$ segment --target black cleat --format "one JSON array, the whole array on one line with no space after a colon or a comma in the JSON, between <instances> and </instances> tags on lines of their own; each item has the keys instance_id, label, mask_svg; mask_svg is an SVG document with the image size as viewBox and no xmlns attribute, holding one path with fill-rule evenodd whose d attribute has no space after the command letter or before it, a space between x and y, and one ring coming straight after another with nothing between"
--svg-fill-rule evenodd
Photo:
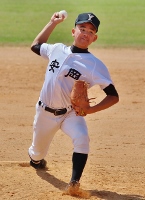
<instances>
[{"instance_id":1,"label":"black cleat","mask_svg":"<svg viewBox=\"0 0 145 200\"><path fill-rule=\"evenodd\" d=\"M46 160L43 159L39 161L35 161L31 159L30 164L33 168L38 169L45 169L47 164Z\"/></svg>"}]
</instances>

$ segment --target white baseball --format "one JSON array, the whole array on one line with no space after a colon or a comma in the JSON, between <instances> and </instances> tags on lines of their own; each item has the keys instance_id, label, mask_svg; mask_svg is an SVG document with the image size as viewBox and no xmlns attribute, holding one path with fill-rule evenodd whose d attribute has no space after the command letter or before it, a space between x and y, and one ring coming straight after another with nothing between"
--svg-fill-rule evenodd
<instances>
[{"instance_id":1,"label":"white baseball","mask_svg":"<svg viewBox=\"0 0 145 200\"><path fill-rule=\"evenodd\" d=\"M59 17L61 18L63 14L65 17L64 19L66 19L68 15L66 11L64 10L63 10L59 12Z\"/></svg>"}]
</instances>

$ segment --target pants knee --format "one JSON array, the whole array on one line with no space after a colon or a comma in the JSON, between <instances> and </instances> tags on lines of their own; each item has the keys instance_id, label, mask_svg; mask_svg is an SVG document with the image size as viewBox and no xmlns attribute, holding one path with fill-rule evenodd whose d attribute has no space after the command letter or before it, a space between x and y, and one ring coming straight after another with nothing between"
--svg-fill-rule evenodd
<instances>
[{"instance_id":1,"label":"pants knee","mask_svg":"<svg viewBox=\"0 0 145 200\"><path fill-rule=\"evenodd\" d=\"M74 139L74 152L79 153L88 154L89 152L89 139L88 135L82 135L81 137Z\"/></svg>"}]
</instances>

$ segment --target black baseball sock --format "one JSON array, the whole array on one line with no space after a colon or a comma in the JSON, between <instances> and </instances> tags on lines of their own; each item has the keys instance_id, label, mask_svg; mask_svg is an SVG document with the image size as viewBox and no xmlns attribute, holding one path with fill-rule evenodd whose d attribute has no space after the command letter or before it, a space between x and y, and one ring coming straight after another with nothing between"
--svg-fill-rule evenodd
<instances>
[{"instance_id":1,"label":"black baseball sock","mask_svg":"<svg viewBox=\"0 0 145 200\"><path fill-rule=\"evenodd\" d=\"M71 181L75 180L79 181L83 172L88 156L88 154L76 153L74 151L72 158L73 167L72 168L72 176Z\"/></svg>"}]
</instances>

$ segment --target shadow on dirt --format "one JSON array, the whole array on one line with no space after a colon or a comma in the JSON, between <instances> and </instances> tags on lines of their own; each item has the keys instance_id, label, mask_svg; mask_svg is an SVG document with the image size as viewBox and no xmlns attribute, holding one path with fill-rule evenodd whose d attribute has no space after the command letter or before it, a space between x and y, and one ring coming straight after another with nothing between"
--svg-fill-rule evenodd
<instances>
[{"instance_id":1,"label":"shadow on dirt","mask_svg":"<svg viewBox=\"0 0 145 200\"><path fill-rule=\"evenodd\" d=\"M44 169L42 170L36 170L37 175L41 177L41 178L49 183L55 187L61 190L62 190L67 186L67 182L66 184L65 182L61 180L56 178L55 176L51 175L48 171L48 169Z\"/></svg>"},{"instance_id":2,"label":"shadow on dirt","mask_svg":"<svg viewBox=\"0 0 145 200\"><path fill-rule=\"evenodd\" d=\"M104 190L100 191L96 190L92 190L90 191L91 195L91 196L95 196L101 199L106 200L145 200L145 197L137 195L133 195L132 193L132 195L124 194L119 194L115 192L107 191Z\"/></svg>"},{"instance_id":3,"label":"shadow on dirt","mask_svg":"<svg viewBox=\"0 0 145 200\"><path fill-rule=\"evenodd\" d=\"M104 200L145 200L145 197L133 194L132 195L124 194L119 194L115 192L107 191L104 190L100 191L96 190L88 190L88 191L92 197L93 196ZM51 175L48 171L48 169L44 169L46 170L36 170L37 175L55 187L61 190L64 190L68 183L65 182L61 180L56 178L55 176Z\"/></svg>"}]
</instances>

